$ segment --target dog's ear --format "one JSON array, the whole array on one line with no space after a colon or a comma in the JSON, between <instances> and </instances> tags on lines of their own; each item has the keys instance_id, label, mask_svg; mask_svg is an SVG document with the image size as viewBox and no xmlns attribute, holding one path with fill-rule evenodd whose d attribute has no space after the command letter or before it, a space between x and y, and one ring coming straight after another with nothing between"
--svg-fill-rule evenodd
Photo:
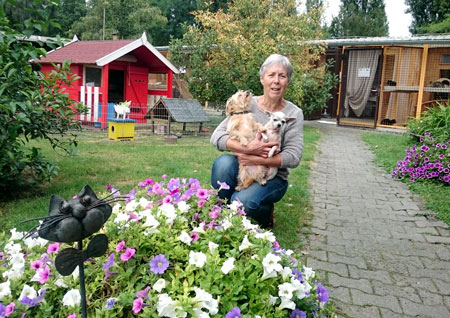
<instances>
[{"instance_id":1,"label":"dog's ear","mask_svg":"<svg viewBox=\"0 0 450 318\"><path fill-rule=\"evenodd\" d=\"M271 117L272 113L266 110L264 110L264 112L267 116Z\"/></svg>"},{"instance_id":2,"label":"dog's ear","mask_svg":"<svg viewBox=\"0 0 450 318\"><path fill-rule=\"evenodd\" d=\"M233 112L233 97L232 97L228 98L228 99L226 103L226 113L227 115L231 115Z\"/></svg>"}]
</instances>

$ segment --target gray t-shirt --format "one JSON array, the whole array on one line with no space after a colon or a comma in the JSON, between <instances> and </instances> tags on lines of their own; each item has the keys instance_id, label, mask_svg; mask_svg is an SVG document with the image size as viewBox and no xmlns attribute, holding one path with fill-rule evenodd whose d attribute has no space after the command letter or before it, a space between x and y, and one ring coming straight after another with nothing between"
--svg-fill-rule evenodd
<instances>
[{"instance_id":1,"label":"gray t-shirt","mask_svg":"<svg viewBox=\"0 0 450 318\"><path fill-rule=\"evenodd\" d=\"M292 103L286 100L285 106L282 112L286 114L288 118L294 118L295 120L288 122L281 131L281 150L280 154L282 159L280 169L279 167L277 175L283 179L287 181L289 173L289 168L294 168L299 165L303 149L303 115L302 110ZM227 151L226 144L229 136L226 130L229 117L226 117L219 125L212 134L210 141L219 151ZM250 111L253 115L254 120L264 125L270 120L268 115L257 106L257 96L253 97Z\"/></svg>"}]
</instances>

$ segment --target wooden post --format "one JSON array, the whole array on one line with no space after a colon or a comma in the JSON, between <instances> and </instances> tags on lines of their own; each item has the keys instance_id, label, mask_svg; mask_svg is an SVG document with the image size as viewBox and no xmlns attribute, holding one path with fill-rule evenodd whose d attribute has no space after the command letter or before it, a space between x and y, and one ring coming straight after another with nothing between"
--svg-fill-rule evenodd
<instances>
[{"instance_id":1,"label":"wooden post","mask_svg":"<svg viewBox=\"0 0 450 318\"><path fill-rule=\"evenodd\" d=\"M109 71L109 64L107 64L103 66L102 71L102 105L101 118L99 119L101 124L101 128L105 128L107 127L108 107L108 101Z\"/></svg>"},{"instance_id":2,"label":"wooden post","mask_svg":"<svg viewBox=\"0 0 450 318\"><path fill-rule=\"evenodd\" d=\"M429 45L425 43L422 56L421 67L419 85L419 89L417 101L416 115L416 119L421 117L422 107L423 94L425 78L427 60L428 58L428 51Z\"/></svg>"},{"instance_id":3,"label":"wooden post","mask_svg":"<svg viewBox=\"0 0 450 318\"><path fill-rule=\"evenodd\" d=\"M381 74L380 89L378 99L378 104L376 108L376 114L377 112L375 127L380 121L380 119L382 111L384 96L384 86L385 76L386 56L387 48L384 46L382 46L383 50L383 54L382 65Z\"/></svg>"}]
</instances>

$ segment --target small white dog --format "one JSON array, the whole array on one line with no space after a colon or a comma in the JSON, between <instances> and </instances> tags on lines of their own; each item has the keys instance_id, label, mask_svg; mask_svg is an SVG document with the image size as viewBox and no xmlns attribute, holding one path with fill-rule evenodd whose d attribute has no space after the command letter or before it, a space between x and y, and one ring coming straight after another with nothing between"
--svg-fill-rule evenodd
<instances>
[{"instance_id":1,"label":"small white dog","mask_svg":"<svg viewBox=\"0 0 450 318\"><path fill-rule=\"evenodd\" d=\"M236 190L240 191L241 189L249 187L255 181L262 185L266 184L267 181L272 179L277 175L278 168L274 167L269 167L262 165L253 165L245 166L239 165L238 184ZM268 157L273 157L281 142L281 136L280 131L284 125L295 118L289 118L282 112L266 112L270 118L261 130L263 142L278 142L278 146L273 146L268 155Z\"/></svg>"},{"instance_id":2,"label":"small white dog","mask_svg":"<svg viewBox=\"0 0 450 318\"><path fill-rule=\"evenodd\" d=\"M128 114L128 117L130 112L130 107L129 107L131 103L130 101L126 101L128 102L123 102L119 104L115 104L114 107L114 109L116 113L116 119L119 119L120 116L122 116L122 119L126 119Z\"/></svg>"}]
</instances>

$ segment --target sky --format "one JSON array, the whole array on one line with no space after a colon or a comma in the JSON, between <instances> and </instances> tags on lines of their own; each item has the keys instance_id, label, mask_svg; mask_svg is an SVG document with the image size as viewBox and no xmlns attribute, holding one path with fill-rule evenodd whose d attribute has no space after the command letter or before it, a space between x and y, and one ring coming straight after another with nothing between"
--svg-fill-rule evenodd
<instances>
[{"instance_id":1,"label":"sky","mask_svg":"<svg viewBox=\"0 0 450 318\"><path fill-rule=\"evenodd\" d=\"M384 0L385 4L385 8L388 20L389 26L389 35L392 37L410 36L410 33L408 29L411 23L412 19L411 14L406 14L405 11L407 7L404 3L404 0ZM338 15L341 2L340 0L325 0L325 20L329 26L333 17Z\"/></svg>"}]
</instances>

